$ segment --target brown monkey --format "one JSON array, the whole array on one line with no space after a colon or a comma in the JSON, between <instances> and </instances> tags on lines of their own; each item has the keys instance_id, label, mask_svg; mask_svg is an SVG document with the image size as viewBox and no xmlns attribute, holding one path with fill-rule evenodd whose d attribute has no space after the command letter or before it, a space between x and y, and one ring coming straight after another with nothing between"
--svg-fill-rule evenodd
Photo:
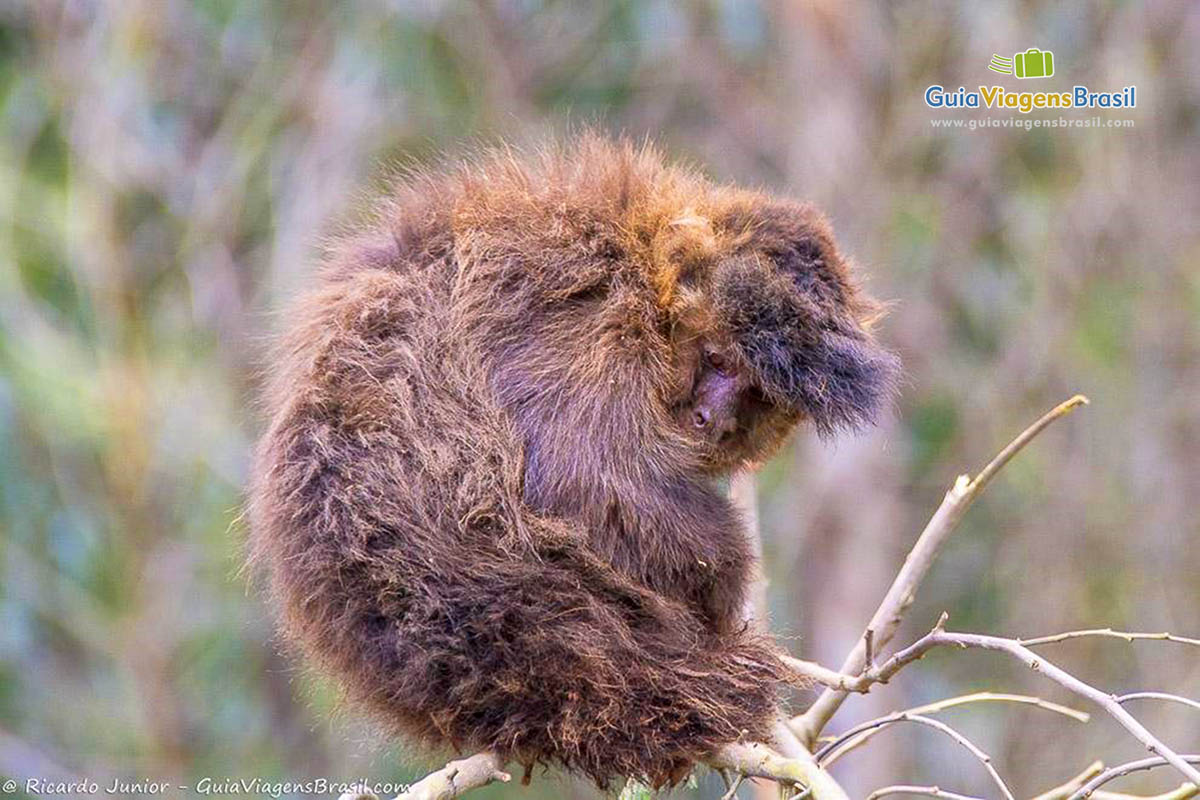
<instances>
[{"instance_id":1,"label":"brown monkey","mask_svg":"<svg viewBox=\"0 0 1200 800\"><path fill-rule=\"evenodd\" d=\"M739 617L753 562L739 518L711 479L769 455L798 421L809 420L822 434L868 422L890 393L896 362L868 332L878 307L859 290L822 217L810 207L708 182L693 172L666 165L652 149L587 135L537 154L485 153L469 164L411 178L380 208L374 222L334 247L318 285L294 307L270 370L269 426L258 448L251 491L252 557L266 569L287 636L394 730L424 744L494 750L507 760L561 764L604 783L616 775L668 782L726 742L767 737L784 674L776 645Z\"/></svg>"}]
</instances>

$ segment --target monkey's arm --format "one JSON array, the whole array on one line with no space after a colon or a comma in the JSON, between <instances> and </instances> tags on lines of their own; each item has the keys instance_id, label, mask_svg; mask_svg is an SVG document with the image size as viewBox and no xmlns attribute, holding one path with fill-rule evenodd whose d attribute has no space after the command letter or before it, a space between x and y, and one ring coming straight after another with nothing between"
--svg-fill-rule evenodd
<instances>
[{"instance_id":1,"label":"monkey's arm","mask_svg":"<svg viewBox=\"0 0 1200 800\"><path fill-rule=\"evenodd\" d=\"M608 510L604 517L587 523L590 546L621 573L632 576L638 583L686 604L710 630L725 632L743 627L744 599L754 572L754 555L744 531L744 522L725 496L702 480L680 475L663 478L657 485L632 489L600 505Z\"/></svg>"}]
</instances>

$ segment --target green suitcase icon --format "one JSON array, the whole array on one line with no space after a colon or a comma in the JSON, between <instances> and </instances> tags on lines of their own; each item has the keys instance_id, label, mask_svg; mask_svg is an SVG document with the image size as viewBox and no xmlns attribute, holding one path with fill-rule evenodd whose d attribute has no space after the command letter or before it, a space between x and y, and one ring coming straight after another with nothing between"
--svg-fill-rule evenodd
<instances>
[{"instance_id":1,"label":"green suitcase icon","mask_svg":"<svg viewBox=\"0 0 1200 800\"><path fill-rule=\"evenodd\" d=\"M1017 53L1014 57L1016 78L1036 78L1049 77L1054 74L1053 52L1049 51L1043 51L1036 48L1031 48L1024 53Z\"/></svg>"}]
</instances>

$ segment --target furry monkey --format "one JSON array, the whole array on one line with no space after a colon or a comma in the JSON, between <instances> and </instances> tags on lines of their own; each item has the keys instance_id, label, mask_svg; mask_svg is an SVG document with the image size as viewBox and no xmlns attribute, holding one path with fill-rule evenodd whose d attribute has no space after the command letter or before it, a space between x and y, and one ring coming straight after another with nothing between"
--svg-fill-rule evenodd
<instances>
[{"instance_id":1,"label":"furry monkey","mask_svg":"<svg viewBox=\"0 0 1200 800\"><path fill-rule=\"evenodd\" d=\"M861 291L824 218L809 206L710 182L690 170L666 164L654 149L588 134L533 154L489 151L467 163L411 177L380 204L372 221L334 246L316 285L291 310L269 371L268 426L257 449L250 495L251 557L266 572L285 635L396 733L430 746L493 750L506 760L560 764L604 784L618 775L669 784L726 742L768 738L786 673L776 644L740 617L754 563L742 523L713 480L770 455L799 422L824 434L869 423L891 393L898 364L870 333L879 307Z\"/></svg>"}]
</instances>

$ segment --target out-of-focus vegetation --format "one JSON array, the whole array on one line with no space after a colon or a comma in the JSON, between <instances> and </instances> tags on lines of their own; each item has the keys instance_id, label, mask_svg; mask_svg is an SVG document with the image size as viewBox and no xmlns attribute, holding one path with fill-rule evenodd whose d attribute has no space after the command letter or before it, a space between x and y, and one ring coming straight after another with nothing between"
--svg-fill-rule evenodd
<instances>
[{"instance_id":1,"label":"out-of-focus vegetation","mask_svg":"<svg viewBox=\"0 0 1200 800\"><path fill-rule=\"evenodd\" d=\"M829 0L806 3L355 3L146 0L61 3L42 0L0 4L0 776L198 779L409 778L424 767L335 710L335 693L276 654L262 605L239 572L241 486L258 421L252 401L257 354L280 301L311 274L320 240L379 178L381 163L422 161L480 135L526 141L580 122L650 137L719 178L766 185L819 203L893 308L881 334L903 355L908 377L895 416L870 435L829 445L805 433L761 474L761 500L773 624L803 656L834 665L852 644L914 536L957 473L976 468L1027 421L1076 390L1094 404L1036 442L973 509L910 614L910 636L948 609L953 627L1021 636L1100 625L1200 635L1200 7L1193 3L904 3L857 9ZM1134 744L1106 720L1080 725L1027 708L970 707L947 716L991 753L1018 791L1032 795L1097 758L1139 757ZM921 101L924 87L993 84L1011 89L1138 86L1138 109L1101 115L1136 120L1134 129L934 130L931 117L1012 117L1011 112L933 112ZM929 783L978 794L990 791L980 767L934 733L892 730L834 770L856 794L890 782ZM987 654L937 654L846 709L852 719L982 687L1062 694ZM1060 646L1056 660L1102 686L1200 692L1200 657L1179 647L1092 640ZM1042 88L987 72L988 57L1035 46L1054 50L1058 74ZM1141 718L1181 751L1200 751L1200 716L1182 707L1141 706ZM591 797L589 788L535 776L533 787L491 787L481 797ZM1129 786L1149 791L1173 779L1152 774Z\"/></svg>"}]
</instances>

